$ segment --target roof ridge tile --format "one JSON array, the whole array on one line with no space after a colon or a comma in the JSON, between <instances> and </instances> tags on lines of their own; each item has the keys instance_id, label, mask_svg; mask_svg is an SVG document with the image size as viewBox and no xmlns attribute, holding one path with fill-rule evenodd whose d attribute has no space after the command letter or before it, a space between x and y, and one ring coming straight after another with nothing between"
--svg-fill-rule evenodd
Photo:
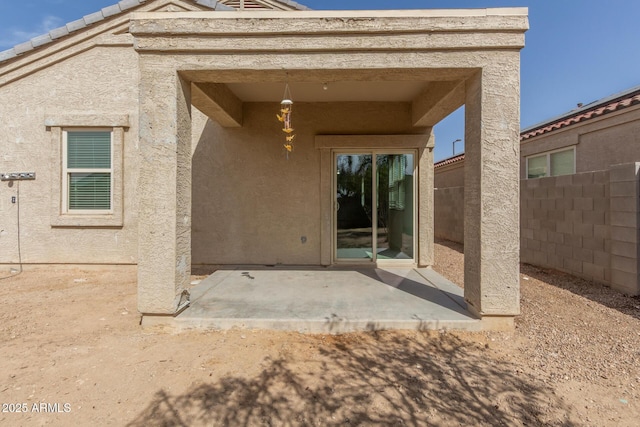
<instances>
[{"instance_id":1,"label":"roof ridge tile","mask_svg":"<svg viewBox=\"0 0 640 427\"><path fill-rule=\"evenodd\" d=\"M86 23L83 18L67 23L66 26L69 32L69 33L80 30L81 29L86 27Z\"/></svg>"},{"instance_id":2,"label":"roof ridge tile","mask_svg":"<svg viewBox=\"0 0 640 427\"><path fill-rule=\"evenodd\" d=\"M105 19L105 18L102 13L102 11L98 11L91 14L84 16L83 19L84 21L87 26L101 21Z\"/></svg>"},{"instance_id":3,"label":"roof ridge tile","mask_svg":"<svg viewBox=\"0 0 640 427\"><path fill-rule=\"evenodd\" d=\"M49 33L32 38L30 41L33 47L34 48L49 43L53 40L50 35Z\"/></svg>"},{"instance_id":4,"label":"roof ridge tile","mask_svg":"<svg viewBox=\"0 0 640 427\"><path fill-rule=\"evenodd\" d=\"M122 0L118 2L118 6L120 7L121 11L125 11L126 10L137 6L144 2L146 0Z\"/></svg>"},{"instance_id":5,"label":"roof ridge tile","mask_svg":"<svg viewBox=\"0 0 640 427\"><path fill-rule=\"evenodd\" d=\"M61 27L54 29L49 32L50 37L54 40L65 36L69 34L69 31L66 25Z\"/></svg>"},{"instance_id":6,"label":"roof ridge tile","mask_svg":"<svg viewBox=\"0 0 640 427\"><path fill-rule=\"evenodd\" d=\"M16 45L13 49L17 56L18 55L27 52L33 49L33 46L30 40L29 41Z\"/></svg>"},{"instance_id":7,"label":"roof ridge tile","mask_svg":"<svg viewBox=\"0 0 640 427\"><path fill-rule=\"evenodd\" d=\"M122 10L119 5L120 4L113 4L115 5L108 6L102 9L101 12L105 19L106 18L116 15L122 12Z\"/></svg>"}]
</instances>

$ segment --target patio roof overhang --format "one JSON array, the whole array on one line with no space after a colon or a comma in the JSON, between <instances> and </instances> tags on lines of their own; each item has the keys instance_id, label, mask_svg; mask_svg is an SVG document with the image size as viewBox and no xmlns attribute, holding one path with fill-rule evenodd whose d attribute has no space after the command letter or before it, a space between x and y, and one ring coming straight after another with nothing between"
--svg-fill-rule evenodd
<instances>
[{"instance_id":1,"label":"patio roof overhang","mask_svg":"<svg viewBox=\"0 0 640 427\"><path fill-rule=\"evenodd\" d=\"M444 66L434 60L431 68L416 68L395 62L393 56L402 53L411 53L417 56L446 52L463 54L471 52L511 49L520 50L524 45L524 30L527 26L526 8L503 9L364 11L246 12L241 15L231 12L138 13L133 16L130 32L136 36L136 49L142 54L176 55L182 58L178 71L182 78L192 83L192 104L223 126L235 127L242 126L242 102L278 102L282 94L282 83L287 82L295 85L297 102L319 102L398 101L412 103L413 127L432 126L464 104L465 92L464 81L479 69L460 61L458 67ZM211 63L203 59L212 55L230 57L237 55L262 58L243 67L237 60L231 64ZM364 70L355 59L367 56L383 57L383 64L372 63ZM323 91L324 84L330 84L333 90Z\"/></svg>"},{"instance_id":2,"label":"patio roof overhang","mask_svg":"<svg viewBox=\"0 0 640 427\"><path fill-rule=\"evenodd\" d=\"M295 95L306 102L388 101L401 99L411 105L411 126L429 128L462 105L466 105L466 143L469 160L464 164L468 185L465 190L465 298L471 311L483 317L513 316L519 313L519 142L520 54L528 24L526 7L499 9L382 11L321 11L289 12L143 13L134 15L130 27L140 59L140 175L138 195L139 207L139 310L146 314L175 314L183 303L190 272L190 132L190 109L191 103L223 126L242 126L243 102L279 101L284 82L301 85ZM345 89L337 98L324 100L320 85L329 82ZM428 221L420 227L433 227Z\"/></svg>"}]
</instances>

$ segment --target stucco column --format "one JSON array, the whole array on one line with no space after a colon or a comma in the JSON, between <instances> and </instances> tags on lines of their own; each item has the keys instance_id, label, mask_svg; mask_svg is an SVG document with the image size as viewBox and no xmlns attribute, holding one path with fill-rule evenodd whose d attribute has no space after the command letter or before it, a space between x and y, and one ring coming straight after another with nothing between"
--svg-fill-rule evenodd
<instances>
[{"instance_id":1,"label":"stucco column","mask_svg":"<svg viewBox=\"0 0 640 427\"><path fill-rule=\"evenodd\" d=\"M469 78L466 84L465 176L464 239L465 260L464 293L470 310L480 316L513 316L519 314L519 105L520 99L519 76L519 52L501 52L495 54L495 58L477 74Z\"/></svg>"},{"instance_id":2,"label":"stucco column","mask_svg":"<svg viewBox=\"0 0 640 427\"><path fill-rule=\"evenodd\" d=\"M139 176L137 193L139 241L138 266L138 310L144 314L174 314L184 306L188 299L187 287L189 283L191 262L191 115L190 84L179 77L175 69L165 58L152 55L140 55L140 101Z\"/></svg>"},{"instance_id":3,"label":"stucco column","mask_svg":"<svg viewBox=\"0 0 640 427\"><path fill-rule=\"evenodd\" d=\"M333 240L332 235L332 217L334 209L334 201L335 195L332 190L332 181L335 170L332 166L333 161L331 149L326 148L320 149L320 168L321 172L320 183L320 217L321 221L320 248L320 264L324 266L328 266L332 264L332 244Z\"/></svg>"},{"instance_id":4,"label":"stucco column","mask_svg":"<svg viewBox=\"0 0 640 427\"><path fill-rule=\"evenodd\" d=\"M417 258L419 267L426 267L431 266L435 263L434 248L434 172L433 151L435 144L435 137L431 129L427 143L418 149L419 163L419 175L418 198L419 202L418 215L418 256Z\"/></svg>"}]
</instances>

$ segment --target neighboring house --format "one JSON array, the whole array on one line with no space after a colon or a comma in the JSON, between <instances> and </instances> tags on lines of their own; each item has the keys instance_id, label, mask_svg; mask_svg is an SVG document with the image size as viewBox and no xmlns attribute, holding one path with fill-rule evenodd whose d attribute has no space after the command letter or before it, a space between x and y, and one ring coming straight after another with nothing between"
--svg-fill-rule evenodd
<instances>
[{"instance_id":1,"label":"neighboring house","mask_svg":"<svg viewBox=\"0 0 640 427\"><path fill-rule=\"evenodd\" d=\"M603 170L607 169L612 165L640 161L640 85L630 89L579 107L566 113L522 130L520 134L521 179L527 179ZM464 161L465 157L464 153L434 163L435 173L434 182L435 188L464 187Z\"/></svg>"},{"instance_id":2,"label":"neighboring house","mask_svg":"<svg viewBox=\"0 0 640 427\"><path fill-rule=\"evenodd\" d=\"M580 107L568 113L522 130L520 137L521 141L521 178L526 179L603 170L607 170L613 165L636 161L640 161L640 86L628 90Z\"/></svg>"},{"instance_id":3,"label":"neighboring house","mask_svg":"<svg viewBox=\"0 0 640 427\"><path fill-rule=\"evenodd\" d=\"M638 166L640 159L640 86L628 90L591 103L554 118L521 131L520 137L521 219L521 255L523 262L559 269L580 276L610 284L627 293L640 294L638 270L639 237ZM436 193L435 220L436 236L460 242L464 240L463 209L465 154L435 163L434 183Z\"/></svg>"},{"instance_id":4,"label":"neighboring house","mask_svg":"<svg viewBox=\"0 0 640 427\"><path fill-rule=\"evenodd\" d=\"M350 265L425 266L433 265L433 125L464 104L469 118L467 147L484 152L468 173L485 185L468 199L469 206L491 205L503 210L500 224L469 208L477 253L468 252L464 286L470 309L482 317L511 317L519 312L517 234L517 131L519 127L519 54L528 25L526 9L486 9L451 11L311 11L290 0L126 0L0 54L0 130L2 186L0 192L0 265L129 265L138 267L138 309L146 316L173 315L186 305L191 270L210 270L222 265ZM488 173L489 158L503 163L501 173ZM292 111L290 126L284 111ZM501 126L479 126L494 121Z\"/></svg>"}]
</instances>

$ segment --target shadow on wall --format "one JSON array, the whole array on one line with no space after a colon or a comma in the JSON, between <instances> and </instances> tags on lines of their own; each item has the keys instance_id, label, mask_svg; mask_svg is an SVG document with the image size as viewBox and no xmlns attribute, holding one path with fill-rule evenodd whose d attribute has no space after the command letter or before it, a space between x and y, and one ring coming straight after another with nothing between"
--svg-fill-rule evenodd
<instances>
[{"instance_id":1,"label":"shadow on wall","mask_svg":"<svg viewBox=\"0 0 640 427\"><path fill-rule=\"evenodd\" d=\"M322 337L301 361L286 356L276 360L264 359L262 373L254 377L227 376L215 381L195 386L180 395L174 395L164 389L158 390L153 401L131 422L129 426L168 425L176 426L211 425L253 426L258 425L371 425L380 426L403 425L511 425L515 423L529 425L547 425L551 420L560 425L571 426L569 409L545 385L519 370L516 364L491 358L490 350L478 344L465 342L449 334L420 334L408 335L373 333Z\"/></svg>"},{"instance_id":2,"label":"shadow on wall","mask_svg":"<svg viewBox=\"0 0 640 427\"><path fill-rule=\"evenodd\" d=\"M625 295L603 284L593 281L586 280L572 275L555 270L542 268L527 264L521 264L521 273L546 283L571 292L607 307L614 309L622 313L640 320L640 296L633 297Z\"/></svg>"}]
</instances>

